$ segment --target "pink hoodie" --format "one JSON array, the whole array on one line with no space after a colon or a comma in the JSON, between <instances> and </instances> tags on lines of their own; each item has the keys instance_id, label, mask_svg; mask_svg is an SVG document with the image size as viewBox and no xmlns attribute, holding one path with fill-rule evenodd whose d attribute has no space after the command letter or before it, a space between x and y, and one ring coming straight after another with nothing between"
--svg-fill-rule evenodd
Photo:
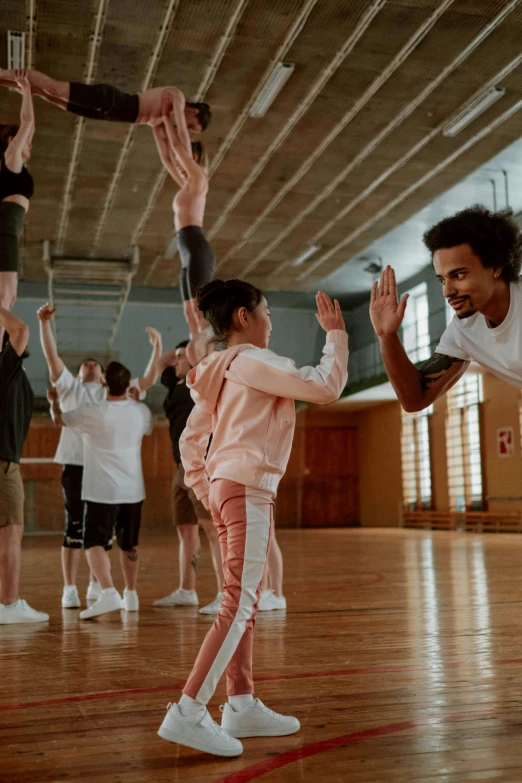
<instances>
[{"instance_id":1,"label":"pink hoodie","mask_svg":"<svg viewBox=\"0 0 522 783\"><path fill-rule=\"evenodd\" d=\"M198 364L186 377L195 403L180 441L181 458L185 469L185 482L201 500L208 495L210 480L224 478L252 487L276 492L278 484L286 469L291 449L295 425L295 400L326 404L337 400L347 383L348 337L345 331L335 330L327 333L323 356L318 366L298 369L293 361L279 356L267 349L260 349L248 344L235 346L221 352L215 352ZM208 442L212 433L212 441L207 455Z\"/></svg>"}]
</instances>

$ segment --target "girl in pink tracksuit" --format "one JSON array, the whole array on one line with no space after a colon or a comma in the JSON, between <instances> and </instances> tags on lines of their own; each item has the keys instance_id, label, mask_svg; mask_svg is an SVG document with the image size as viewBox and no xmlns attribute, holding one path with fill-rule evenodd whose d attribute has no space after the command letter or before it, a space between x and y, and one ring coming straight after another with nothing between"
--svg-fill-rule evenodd
<instances>
[{"instance_id":1,"label":"girl in pink tracksuit","mask_svg":"<svg viewBox=\"0 0 522 783\"><path fill-rule=\"evenodd\" d=\"M199 290L198 305L219 339L226 343L226 350L213 353L192 369L187 378L195 404L179 444L187 484L211 511L221 544L225 583L220 611L202 646L179 703L170 705L159 733L165 739L219 755L234 756L243 752L238 737L259 736L279 736L294 733L301 726L296 718L276 714L253 697L252 660L253 629L260 586L273 527L273 507L278 484L285 471L291 450L295 423L294 400L326 404L337 400L347 383L348 338L338 302L333 303L325 293L317 293L318 320L327 335L320 365L298 369L293 361L279 356L267 349L271 328L269 307L261 290L241 280L216 280ZM227 675L228 703L224 705L221 727L213 721L206 708L224 671Z\"/></svg>"}]
</instances>

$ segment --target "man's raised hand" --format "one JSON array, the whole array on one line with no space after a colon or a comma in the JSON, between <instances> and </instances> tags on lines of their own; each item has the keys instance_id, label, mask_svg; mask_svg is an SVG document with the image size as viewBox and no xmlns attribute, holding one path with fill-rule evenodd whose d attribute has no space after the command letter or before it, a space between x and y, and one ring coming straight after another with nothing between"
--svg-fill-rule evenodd
<instances>
[{"instance_id":1,"label":"man's raised hand","mask_svg":"<svg viewBox=\"0 0 522 783\"><path fill-rule=\"evenodd\" d=\"M398 301L396 281L394 271L390 266L386 266L379 282L374 282L371 293L370 314L372 324L377 335L381 337L397 334L404 317L407 302L408 294L404 294Z\"/></svg>"}]
</instances>

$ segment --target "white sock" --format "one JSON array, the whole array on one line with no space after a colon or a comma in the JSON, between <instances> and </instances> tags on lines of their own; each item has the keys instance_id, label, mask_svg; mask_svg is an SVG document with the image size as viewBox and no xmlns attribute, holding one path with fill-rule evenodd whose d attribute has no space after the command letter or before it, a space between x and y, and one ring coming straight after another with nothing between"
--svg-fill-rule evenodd
<instances>
[{"instance_id":1,"label":"white sock","mask_svg":"<svg viewBox=\"0 0 522 783\"><path fill-rule=\"evenodd\" d=\"M194 592L196 591L192 590L186 590L182 588L179 588L179 592L183 594L190 595Z\"/></svg>"},{"instance_id":2,"label":"white sock","mask_svg":"<svg viewBox=\"0 0 522 783\"><path fill-rule=\"evenodd\" d=\"M188 717L204 709L205 705L202 704L184 694L183 693L178 703L178 707L183 717Z\"/></svg>"},{"instance_id":3,"label":"white sock","mask_svg":"<svg viewBox=\"0 0 522 783\"><path fill-rule=\"evenodd\" d=\"M228 697L228 702L229 704L235 712L239 712L246 708L253 700L253 694L246 694L244 695L236 695Z\"/></svg>"},{"instance_id":4,"label":"white sock","mask_svg":"<svg viewBox=\"0 0 522 783\"><path fill-rule=\"evenodd\" d=\"M89 581L89 587L93 587L100 584L96 581Z\"/></svg>"},{"instance_id":5,"label":"white sock","mask_svg":"<svg viewBox=\"0 0 522 783\"><path fill-rule=\"evenodd\" d=\"M130 594L134 595L138 593L137 592L136 590L131 590L127 588L125 588L125 590L128 595Z\"/></svg>"},{"instance_id":6,"label":"white sock","mask_svg":"<svg viewBox=\"0 0 522 783\"><path fill-rule=\"evenodd\" d=\"M110 588L106 588L101 591L103 595L112 595L117 593L116 588L112 587Z\"/></svg>"}]
</instances>

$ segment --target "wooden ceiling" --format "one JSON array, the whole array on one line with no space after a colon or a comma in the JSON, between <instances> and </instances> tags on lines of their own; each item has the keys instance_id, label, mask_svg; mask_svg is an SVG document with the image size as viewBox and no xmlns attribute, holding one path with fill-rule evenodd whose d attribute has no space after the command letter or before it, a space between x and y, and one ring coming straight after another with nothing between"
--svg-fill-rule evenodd
<instances>
[{"instance_id":1,"label":"wooden ceiling","mask_svg":"<svg viewBox=\"0 0 522 783\"><path fill-rule=\"evenodd\" d=\"M132 93L151 86L175 84L191 99L204 97L213 107L214 121L204 136L211 161L211 183L204 228L215 250L220 277L244 276L268 290L311 291L342 265L519 137L522 114L516 110L522 98L522 2L516 0L148 0L0 0L0 63L6 64L6 30L27 30L29 64L59 79L111 83ZM177 285L180 259L167 252L173 236L171 203L176 186L164 177L149 128L81 120L35 98L37 128L30 166L37 186L26 226L23 277L28 281L45 279L41 241L50 239L55 254L76 257L107 258L128 256L132 244L140 245L141 259L135 283L164 288ZM454 138L443 136L440 129L472 98L497 83L507 90L502 98ZM264 118L249 118L248 109L276 62L295 62L295 71ZM0 88L1 121L15 121L21 99L15 94ZM302 267L291 263L311 242L321 247Z\"/></svg>"}]
</instances>

